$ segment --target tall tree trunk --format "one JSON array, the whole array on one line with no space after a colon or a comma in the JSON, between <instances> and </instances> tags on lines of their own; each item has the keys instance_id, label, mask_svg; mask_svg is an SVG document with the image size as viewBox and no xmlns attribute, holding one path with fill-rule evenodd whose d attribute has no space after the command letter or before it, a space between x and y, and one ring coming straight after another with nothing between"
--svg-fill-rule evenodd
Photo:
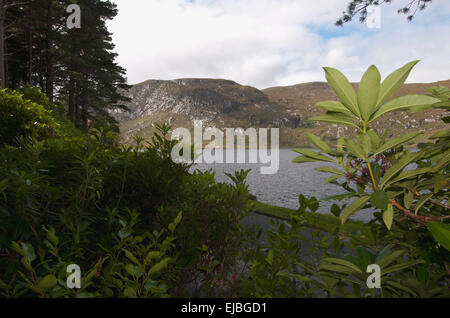
<instances>
[{"instance_id":1,"label":"tall tree trunk","mask_svg":"<svg viewBox=\"0 0 450 318\"><path fill-rule=\"evenodd\" d=\"M32 31L30 26L28 29L28 42L29 47L28 54L29 63L28 76L28 83L31 87L32 83L32 76L33 72L32 70L33 66L32 62L33 56L33 52L32 48L33 44Z\"/></svg>"},{"instance_id":2,"label":"tall tree trunk","mask_svg":"<svg viewBox=\"0 0 450 318\"><path fill-rule=\"evenodd\" d=\"M4 69L5 75L4 73L5 83L5 87L9 87L9 67L8 50L7 41L5 41L4 44Z\"/></svg>"},{"instance_id":3,"label":"tall tree trunk","mask_svg":"<svg viewBox=\"0 0 450 318\"><path fill-rule=\"evenodd\" d=\"M73 79L71 75L69 82L69 88L68 107L68 116L71 121L75 123L75 84Z\"/></svg>"},{"instance_id":4,"label":"tall tree trunk","mask_svg":"<svg viewBox=\"0 0 450 318\"><path fill-rule=\"evenodd\" d=\"M54 95L54 78L53 69L53 51L52 53L53 47L52 35L53 29L52 31L53 9L53 0L48 0L47 11L47 28L46 51L46 94L53 103Z\"/></svg>"},{"instance_id":5,"label":"tall tree trunk","mask_svg":"<svg viewBox=\"0 0 450 318\"><path fill-rule=\"evenodd\" d=\"M6 65L5 60L5 26L6 12L8 7L27 4L35 0L23 1L16 1L18 2L11 1L7 2L7 0L0 0L0 88L6 88L6 73L5 69Z\"/></svg>"},{"instance_id":6,"label":"tall tree trunk","mask_svg":"<svg viewBox=\"0 0 450 318\"><path fill-rule=\"evenodd\" d=\"M88 116L88 108L89 110L88 103L89 103L87 94L84 92L83 91L82 100L82 119L83 129L84 127L87 131L89 129L88 124L89 117Z\"/></svg>"},{"instance_id":7,"label":"tall tree trunk","mask_svg":"<svg viewBox=\"0 0 450 318\"><path fill-rule=\"evenodd\" d=\"M5 21L6 9L4 6L4 0L0 0L0 88L4 88L6 87L5 66L5 59L4 40L4 27Z\"/></svg>"},{"instance_id":8,"label":"tall tree trunk","mask_svg":"<svg viewBox=\"0 0 450 318\"><path fill-rule=\"evenodd\" d=\"M42 51L43 50L39 50L39 66L38 77L39 85L42 91L44 91L45 86L44 75L45 71L44 60L44 55Z\"/></svg>"},{"instance_id":9,"label":"tall tree trunk","mask_svg":"<svg viewBox=\"0 0 450 318\"><path fill-rule=\"evenodd\" d=\"M77 81L76 85L75 94L75 101L74 105L75 107L74 120L75 118L74 122L76 126L79 126L80 112L79 99L80 101L79 94L80 96L78 89L79 91L79 86Z\"/></svg>"}]
</instances>

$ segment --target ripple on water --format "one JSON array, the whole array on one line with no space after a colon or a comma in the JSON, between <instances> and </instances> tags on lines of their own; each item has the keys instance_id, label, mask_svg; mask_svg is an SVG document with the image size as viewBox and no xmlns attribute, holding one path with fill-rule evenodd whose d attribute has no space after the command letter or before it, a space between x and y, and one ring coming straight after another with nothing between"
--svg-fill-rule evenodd
<instances>
[{"instance_id":1,"label":"ripple on water","mask_svg":"<svg viewBox=\"0 0 450 318\"><path fill-rule=\"evenodd\" d=\"M270 204L295 209L299 208L298 197L300 193L308 197L316 196L319 200L328 196L345 193L345 190L333 184L324 184L325 180L329 177L329 174L316 171L315 168L333 165L329 163L309 163L295 164L291 162L298 154L289 149L280 149L280 155L279 168L278 172L272 175L264 175L260 173L260 167L265 165L259 163L205 164L197 164L191 168L191 172L197 169L204 171L211 169L215 172L215 177L218 182L232 182L224 173L232 173L235 171L243 169L252 169L247 178L251 193L257 197L259 201ZM333 203L348 204L352 200L344 200L340 202L335 201L325 202L320 202L319 212L323 213L330 213L329 210ZM372 219L373 211L366 210L357 214L352 218L364 221ZM238 151L245 151L248 162L248 150L239 149ZM227 152L232 150L228 149Z\"/></svg>"}]
</instances>

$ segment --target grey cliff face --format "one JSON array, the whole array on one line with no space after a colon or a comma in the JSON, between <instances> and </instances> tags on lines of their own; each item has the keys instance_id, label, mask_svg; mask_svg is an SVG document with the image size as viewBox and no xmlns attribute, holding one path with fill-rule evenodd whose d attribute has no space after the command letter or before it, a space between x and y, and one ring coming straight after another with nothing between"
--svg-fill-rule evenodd
<instances>
[{"instance_id":1,"label":"grey cliff face","mask_svg":"<svg viewBox=\"0 0 450 318\"><path fill-rule=\"evenodd\" d=\"M268 107L269 102L267 96L262 92L252 87L246 86L242 86L232 81L225 80L203 79L179 79L171 81L150 80L134 86L124 94L132 100L127 105L131 112L114 111L113 115L121 122L155 114L162 112L186 115L190 119L208 119L212 120L219 115L234 112L243 107L250 106Z\"/></svg>"}]
</instances>

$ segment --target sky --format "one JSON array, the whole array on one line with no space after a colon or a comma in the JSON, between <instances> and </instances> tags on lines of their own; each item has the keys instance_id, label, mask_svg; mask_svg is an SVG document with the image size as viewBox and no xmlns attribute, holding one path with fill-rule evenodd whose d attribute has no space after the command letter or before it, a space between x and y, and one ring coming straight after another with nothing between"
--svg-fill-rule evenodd
<instances>
[{"instance_id":1,"label":"sky","mask_svg":"<svg viewBox=\"0 0 450 318\"><path fill-rule=\"evenodd\" d=\"M132 0L111 0L118 5L119 15L108 23L118 55L117 62L126 69L129 85L152 79L170 80L180 78L224 78L261 89L276 86L285 86L314 81L325 81L323 66L338 68L352 81L358 81L369 66L375 64L379 69L383 78L396 69L413 60L421 60L412 72L407 82L431 82L450 79L450 0L434 0L426 10L417 13L412 22L406 21L406 16L397 14L397 10L411 0L396 0L389 4L380 7L379 15L374 11L369 24L353 21L341 27L333 25L351 0Z\"/></svg>"}]
</instances>

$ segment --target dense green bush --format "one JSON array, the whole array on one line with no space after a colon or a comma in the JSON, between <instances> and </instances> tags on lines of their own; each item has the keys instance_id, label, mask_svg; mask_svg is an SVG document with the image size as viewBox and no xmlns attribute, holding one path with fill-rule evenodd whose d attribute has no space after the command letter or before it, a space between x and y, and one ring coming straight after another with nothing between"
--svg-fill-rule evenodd
<instances>
[{"instance_id":1,"label":"dense green bush","mask_svg":"<svg viewBox=\"0 0 450 318\"><path fill-rule=\"evenodd\" d=\"M0 254L0 294L5 297L158 297L193 293L193 286L211 286L227 278L241 240L240 220L248 211L248 192L239 185L216 184L211 174L205 173L188 174L189 165L173 163L169 156L174 143L166 139L170 127L162 126L151 142L145 146L139 137L136 147L118 146L115 130L110 126L99 125L88 133L80 132L57 116L53 117L44 107L23 99L18 93L2 92L8 110L23 110L23 115L8 123L7 135L1 135L7 143L0 147ZM51 123L56 121L65 134L45 135L39 130L27 130L24 122L31 120L25 110L26 105L38 110ZM82 289L67 290L65 280L67 264L79 264L83 272ZM27 135L27 139L13 139L19 134Z\"/></svg>"},{"instance_id":2,"label":"dense green bush","mask_svg":"<svg viewBox=\"0 0 450 318\"><path fill-rule=\"evenodd\" d=\"M223 183L215 183L214 174L208 172L194 172L183 185L183 191L185 198L177 208L183 212L184 220L179 226L177 233L177 240L183 255L177 263L177 267L181 271L184 278L183 283L191 287L190 295L205 296L229 295L230 282L230 274L238 264L239 256L242 251L246 236L241 224L242 218L247 215L250 210L250 206L248 190L242 187L242 183L245 176L238 173L233 177L234 185ZM170 219L174 216L173 212L168 214ZM166 215L167 211L163 211L162 215Z\"/></svg>"},{"instance_id":3,"label":"dense green bush","mask_svg":"<svg viewBox=\"0 0 450 318\"><path fill-rule=\"evenodd\" d=\"M56 120L52 117L51 112L42 105L32 102L22 97L20 93L5 89L0 91L0 145L16 143L18 138L31 137L40 139L57 135L60 127Z\"/></svg>"}]
</instances>

